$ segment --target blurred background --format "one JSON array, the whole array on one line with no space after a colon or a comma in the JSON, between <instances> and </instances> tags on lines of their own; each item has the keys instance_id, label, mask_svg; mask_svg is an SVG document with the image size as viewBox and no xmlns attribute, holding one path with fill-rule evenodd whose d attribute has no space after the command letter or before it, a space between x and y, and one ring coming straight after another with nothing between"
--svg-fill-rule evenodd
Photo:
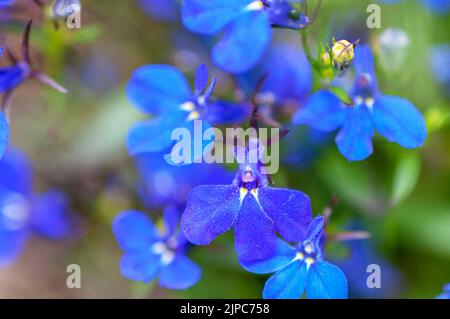
<instances>
[{"instance_id":1,"label":"blurred background","mask_svg":"<svg viewBox=\"0 0 450 319\"><path fill-rule=\"evenodd\" d=\"M81 29L68 29L62 21L57 28L44 9L31 0L17 0L10 8L0 8L1 40L18 53L25 23L32 18L31 52L34 65L63 84L70 92L65 96L34 81L27 81L14 92L11 111L11 144L25 152L32 162L34 187L39 193L54 188L64 191L70 199L71 233L65 240L48 240L32 234L22 253L13 264L0 268L0 297L87 298L260 298L263 285L267 277L249 274L239 266L233 248L232 234L228 233L207 247L193 247L188 255L204 270L200 283L185 291L172 291L159 288L156 283L136 283L121 276L119 266L121 252L112 235L111 222L124 209L134 208L145 211L156 221L164 207L147 203L142 198L151 198L155 193L153 172L160 166L130 159L124 141L130 127L145 116L134 108L125 96L125 86L135 68L148 64L171 64L180 68L191 78L198 63L207 63L220 81L215 95L232 100L237 96L234 78L214 68L209 60L210 41L184 30L180 23L177 4L155 13L155 6L139 0L82 1ZM308 32L314 52L323 43L330 43L332 37L369 42L376 54L378 80L383 92L408 98L420 109L427 121L429 136L424 146L417 150L407 150L376 137L374 155L364 162L350 163L338 152L332 139L312 136L302 129L295 129L282 143L282 168L273 178L276 185L302 190L310 196L315 214L321 213L334 195L337 200L330 226L332 230L356 229L369 231L372 237L365 241L346 243L330 242L327 248L328 258L341 266L348 276L351 298L432 298L440 293L444 284L450 281L450 115L449 14L441 10L433 11L421 1L405 0L398 3L380 3L382 28L369 30L366 25L368 1L324 1L317 18ZM366 266L372 262L382 266L382 289L365 289ZM82 274L81 289L68 289L66 267L70 264L80 264ZM297 32L276 31L275 41L295 43L300 49L300 40ZM9 65L8 58L2 56L0 66Z\"/></svg>"}]
</instances>

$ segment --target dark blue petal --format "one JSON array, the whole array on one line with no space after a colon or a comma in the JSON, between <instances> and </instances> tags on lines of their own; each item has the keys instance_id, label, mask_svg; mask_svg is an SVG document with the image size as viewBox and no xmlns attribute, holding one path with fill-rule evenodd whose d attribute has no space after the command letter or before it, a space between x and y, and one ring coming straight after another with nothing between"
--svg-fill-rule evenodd
<instances>
[{"instance_id":1,"label":"dark blue petal","mask_svg":"<svg viewBox=\"0 0 450 319\"><path fill-rule=\"evenodd\" d=\"M317 217L313 219L310 225L309 225L306 237L313 240L319 238L322 234L324 228L325 222L325 218L322 216L317 216Z\"/></svg>"},{"instance_id":2,"label":"dark blue petal","mask_svg":"<svg viewBox=\"0 0 450 319\"><path fill-rule=\"evenodd\" d=\"M183 128L186 124L187 113L183 111L175 111L169 114L162 115L157 118L141 122L134 125L131 129L127 137L127 141L126 142L129 154L133 156L143 153L159 152L167 148L174 143L172 136L173 131L178 128Z\"/></svg>"},{"instance_id":3,"label":"dark blue petal","mask_svg":"<svg viewBox=\"0 0 450 319\"><path fill-rule=\"evenodd\" d=\"M165 234L166 236L170 236L175 233L178 227L180 219L180 213L176 206L170 205L171 206L167 206L164 210L163 217Z\"/></svg>"},{"instance_id":4,"label":"dark blue petal","mask_svg":"<svg viewBox=\"0 0 450 319\"><path fill-rule=\"evenodd\" d=\"M357 75L358 76L364 74L368 74L372 77L375 78L375 72L374 59L373 54L371 48L367 45L358 45L355 50L355 53L354 64Z\"/></svg>"},{"instance_id":5,"label":"dark blue petal","mask_svg":"<svg viewBox=\"0 0 450 319\"><path fill-rule=\"evenodd\" d=\"M273 221L261 207L255 198L252 194L248 194L244 199L235 226L235 249L240 260L243 261L253 261L265 259L273 256L276 249L276 240L275 227Z\"/></svg>"},{"instance_id":6,"label":"dark blue petal","mask_svg":"<svg viewBox=\"0 0 450 319\"><path fill-rule=\"evenodd\" d=\"M127 85L126 91L128 97L134 104L137 108L146 113L156 115L176 109L180 105L190 99L191 93L189 86L184 76L176 68L165 65L150 65L143 66L135 70Z\"/></svg>"},{"instance_id":7,"label":"dark blue petal","mask_svg":"<svg viewBox=\"0 0 450 319\"><path fill-rule=\"evenodd\" d=\"M199 266L194 263L184 255L180 254L175 256L174 260L166 266L162 266L159 276L159 285L166 288L171 289L177 289L182 290L187 289L191 287L197 283L201 276L201 270Z\"/></svg>"},{"instance_id":8,"label":"dark blue petal","mask_svg":"<svg viewBox=\"0 0 450 319\"><path fill-rule=\"evenodd\" d=\"M347 299L347 281L343 272L337 267L327 262L321 261L311 265L308 272L307 285L306 290L307 298L314 299Z\"/></svg>"},{"instance_id":9,"label":"dark blue petal","mask_svg":"<svg viewBox=\"0 0 450 319\"><path fill-rule=\"evenodd\" d=\"M195 82L195 94L198 96L205 90L208 83L208 71L207 66L203 64L198 67L196 71Z\"/></svg>"},{"instance_id":10,"label":"dark blue petal","mask_svg":"<svg viewBox=\"0 0 450 319\"><path fill-rule=\"evenodd\" d=\"M25 79L26 71L23 67L18 65L14 65L14 66L0 68L0 93L3 92L13 89L22 83Z\"/></svg>"},{"instance_id":11,"label":"dark blue petal","mask_svg":"<svg viewBox=\"0 0 450 319\"><path fill-rule=\"evenodd\" d=\"M32 190L32 171L30 163L25 154L18 150L10 147L0 162L0 192L7 191L20 194L26 197L31 196Z\"/></svg>"},{"instance_id":12,"label":"dark blue petal","mask_svg":"<svg viewBox=\"0 0 450 319\"><path fill-rule=\"evenodd\" d=\"M261 93L269 92L273 94L277 102L282 103L286 102L291 99L298 102L305 98L312 88L313 81L312 68L304 53L294 45L286 44L280 44L273 47L268 54L263 70L267 77L261 89Z\"/></svg>"},{"instance_id":13,"label":"dark blue petal","mask_svg":"<svg viewBox=\"0 0 450 319\"><path fill-rule=\"evenodd\" d=\"M372 142L372 138L374 134L374 125L372 121L370 113L365 105L360 105L347 110L347 116L345 124L336 137L336 142L339 150L349 161L358 161L363 160L372 154L373 150Z\"/></svg>"},{"instance_id":14,"label":"dark blue petal","mask_svg":"<svg viewBox=\"0 0 450 319\"><path fill-rule=\"evenodd\" d=\"M113 222L112 228L115 237L118 243L123 250L144 250L149 251L152 244L159 240L160 236L159 232L154 225L146 215L138 211L131 210L123 212L117 216Z\"/></svg>"},{"instance_id":15,"label":"dark blue petal","mask_svg":"<svg viewBox=\"0 0 450 319\"><path fill-rule=\"evenodd\" d=\"M221 100L215 101L209 101L207 108L207 112L205 116L205 120L206 120L212 125L233 124L237 124L241 123L248 118L250 109L247 105L243 104L237 104Z\"/></svg>"},{"instance_id":16,"label":"dark blue petal","mask_svg":"<svg viewBox=\"0 0 450 319\"><path fill-rule=\"evenodd\" d=\"M199 245L207 245L213 241L216 237L230 229L234 223L240 207L239 190L237 187L229 185L204 185L196 187L192 190L187 199L186 208L182 217L181 226L183 231L190 242Z\"/></svg>"},{"instance_id":17,"label":"dark blue petal","mask_svg":"<svg viewBox=\"0 0 450 319\"><path fill-rule=\"evenodd\" d=\"M277 239L277 243L276 250L273 256L269 258L257 261L250 261L240 260L242 267L248 271L259 274L273 273L287 266L291 262L292 262L296 255L296 250L288 244L281 239Z\"/></svg>"},{"instance_id":18,"label":"dark blue petal","mask_svg":"<svg viewBox=\"0 0 450 319\"><path fill-rule=\"evenodd\" d=\"M293 123L307 125L316 129L324 131L333 131L341 127L345 121L345 112L344 105L336 95L324 90L320 90L311 96L306 105L295 114L293 118Z\"/></svg>"},{"instance_id":19,"label":"dark blue petal","mask_svg":"<svg viewBox=\"0 0 450 319\"><path fill-rule=\"evenodd\" d=\"M68 235L70 230L70 222L68 214L68 199L64 193L54 190L56 191L51 191L36 197L32 202L31 221L34 230L43 235L51 239L61 239Z\"/></svg>"},{"instance_id":20,"label":"dark blue petal","mask_svg":"<svg viewBox=\"0 0 450 319\"><path fill-rule=\"evenodd\" d=\"M5 6L5 7L10 5L14 3L14 0L0 0L0 6Z\"/></svg>"},{"instance_id":21,"label":"dark blue petal","mask_svg":"<svg viewBox=\"0 0 450 319\"><path fill-rule=\"evenodd\" d=\"M120 263L120 267L122 275L132 280L138 281L149 282L153 280L157 274L157 273L160 268L161 255L152 254L148 246L146 250L127 252L121 258Z\"/></svg>"},{"instance_id":22,"label":"dark blue petal","mask_svg":"<svg viewBox=\"0 0 450 319\"><path fill-rule=\"evenodd\" d=\"M219 31L229 23L245 12L246 6L254 0L229 0L225 1L221 0L210 0L206 1L202 0L185 0L182 4L182 17L184 26L191 31L198 33L210 35L217 33Z\"/></svg>"},{"instance_id":23,"label":"dark blue petal","mask_svg":"<svg viewBox=\"0 0 450 319\"><path fill-rule=\"evenodd\" d=\"M9 135L9 127L7 121L2 112L0 112L0 160L2 159L7 147L8 143Z\"/></svg>"},{"instance_id":24,"label":"dark blue petal","mask_svg":"<svg viewBox=\"0 0 450 319\"><path fill-rule=\"evenodd\" d=\"M17 260L23 250L24 245L26 241L26 230L20 229L22 230L16 230L12 231L3 229L0 224L0 267L6 266L12 263Z\"/></svg>"},{"instance_id":25,"label":"dark blue petal","mask_svg":"<svg viewBox=\"0 0 450 319\"><path fill-rule=\"evenodd\" d=\"M299 260L293 262L283 269L279 271L267 280L263 292L263 299L297 299L301 297L305 289L307 278L307 269L306 264Z\"/></svg>"},{"instance_id":26,"label":"dark blue petal","mask_svg":"<svg viewBox=\"0 0 450 319\"><path fill-rule=\"evenodd\" d=\"M297 30L305 28L310 22L308 17L302 13L297 11L299 15L297 19L292 19L290 16L291 11L295 9L290 2L285 0L276 0L271 2L269 11L270 15L270 20L273 27L278 27L292 29Z\"/></svg>"},{"instance_id":27,"label":"dark blue petal","mask_svg":"<svg viewBox=\"0 0 450 319\"><path fill-rule=\"evenodd\" d=\"M259 62L267 48L271 38L272 31L269 22L268 15L262 11L251 11L241 16L227 28L221 41L214 47L212 55L214 63L224 70L233 73L242 73L248 70Z\"/></svg>"},{"instance_id":28,"label":"dark blue petal","mask_svg":"<svg viewBox=\"0 0 450 319\"><path fill-rule=\"evenodd\" d=\"M265 212L270 216L274 223L277 230L284 239L290 242L294 242L304 240L308 226L312 219L312 211L309 197L303 193L299 191L277 188L265 187L260 189L259 194L259 201Z\"/></svg>"},{"instance_id":29,"label":"dark blue petal","mask_svg":"<svg viewBox=\"0 0 450 319\"><path fill-rule=\"evenodd\" d=\"M392 142L395 142L406 148L415 148L421 146L425 141L427 134L425 120L421 114L412 103L407 100L400 97L390 96L381 96L376 102L372 110L373 121L378 132Z\"/></svg>"}]
</instances>

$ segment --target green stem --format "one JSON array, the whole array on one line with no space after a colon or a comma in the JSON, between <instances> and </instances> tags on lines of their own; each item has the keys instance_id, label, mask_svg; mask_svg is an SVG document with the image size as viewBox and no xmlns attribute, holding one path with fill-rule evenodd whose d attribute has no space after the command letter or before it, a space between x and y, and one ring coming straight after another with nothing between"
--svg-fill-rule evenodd
<instances>
[{"instance_id":1,"label":"green stem","mask_svg":"<svg viewBox=\"0 0 450 319\"><path fill-rule=\"evenodd\" d=\"M301 41L302 43L303 49L308 59L312 64L314 60L314 59L312 56L310 48L308 43L307 32L306 30L300 30Z\"/></svg>"}]
</instances>

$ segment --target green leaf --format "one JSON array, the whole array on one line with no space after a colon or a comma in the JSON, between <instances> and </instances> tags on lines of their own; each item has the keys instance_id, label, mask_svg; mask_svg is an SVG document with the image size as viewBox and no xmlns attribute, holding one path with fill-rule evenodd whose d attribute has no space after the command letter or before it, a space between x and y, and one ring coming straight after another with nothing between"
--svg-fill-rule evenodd
<instances>
[{"instance_id":1,"label":"green leaf","mask_svg":"<svg viewBox=\"0 0 450 319\"><path fill-rule=\"evenodd\" d=\"M421 170L421 164L422 162L420 156L416 154L410 155L404 157L400 159L395 170L391 200L392 204L396 205L403 200L408 197L415 187L419 179L420 174Z\"/></svg>"}]
</instances>

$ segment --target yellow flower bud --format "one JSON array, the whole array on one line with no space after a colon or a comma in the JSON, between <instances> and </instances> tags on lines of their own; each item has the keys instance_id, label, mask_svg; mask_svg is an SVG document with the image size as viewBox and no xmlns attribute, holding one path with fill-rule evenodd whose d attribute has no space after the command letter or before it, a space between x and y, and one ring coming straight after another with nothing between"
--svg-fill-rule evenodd
<instances>
[{"instance_id":1,"label":"yellow flower bud","mask_svg":"<svg viewBox=\"0 0 450 319\"><path fill-rule=\"evenodd\" d=\"M341 70L349 66L352 61L353 61L354 57L354 48L356 44L350 43L349 41L345 40L341 40L339 41L333 41L332 51L333 59L333 63Z\"/></svg>"}]
</instances>

